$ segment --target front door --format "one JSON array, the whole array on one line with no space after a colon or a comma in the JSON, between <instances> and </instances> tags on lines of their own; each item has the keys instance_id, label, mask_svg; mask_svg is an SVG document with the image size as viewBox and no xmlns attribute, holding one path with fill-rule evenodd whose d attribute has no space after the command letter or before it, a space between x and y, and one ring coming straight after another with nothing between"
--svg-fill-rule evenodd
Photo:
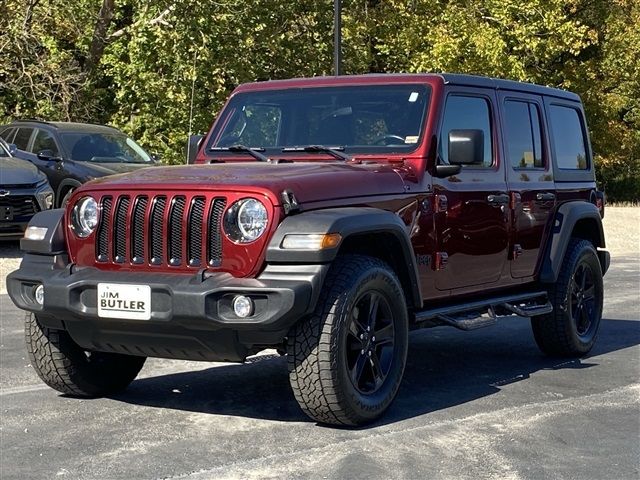
<instances>
[{"instance_id":1,"label":"front door","mask_svg":"<svg viewBox=\"0 0 640 480\"><path fill-rule=\"evenodd\" d=\"M518 94L517 96L508 92L500 92L499 98L504 124L504 147L508 186L510 191L512 214L512 239L510 249L510 268L512 277L517 278L532 277L535 272L546 229L551 228L550 219L556 203L553 171L549 161L549 148L543 120L544 105L540 96Z\"/></svg>"},{"instance_id":2,"label":"front door","mask_svg":"<svg viewBox=\"0 0 640 480\"><path fill-rule=\"evenodd\" d=\"M500 160L501 147L498 143L496 100L495 92L490 89L452 87L447 94L440 134L438 162L448 164L448 138L450 130L483 130L484 157L482 164L464 166L459 174L442 179L434 178L435 212L434 218L437 238L436 273L436 289L441 290L451 290L459 288L478 286L480 290L499 282L505 275L509 244L509 198L503 164Z\"/></svg>"}]
</instances>

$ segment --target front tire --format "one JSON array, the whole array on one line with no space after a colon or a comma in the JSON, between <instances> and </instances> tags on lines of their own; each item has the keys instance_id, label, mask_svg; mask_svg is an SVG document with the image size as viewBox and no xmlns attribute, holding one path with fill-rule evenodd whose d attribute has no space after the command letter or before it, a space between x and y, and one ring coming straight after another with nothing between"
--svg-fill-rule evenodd
<instances>
[{"instance_id":1,"label":"front tire","mask_svg":"<svg viewBox=\"0 0 640 480\"><path fill-rule=\"evenodd\" d=\"M357 255L344 255L335 260L326 278L314 314L309 318L299 321L291 330L288 341L288 362L291 385L296 399L304 412L313 419L321 423L355 426L370 422L381 416L396 396L404 371L408 345L408 317L404 294L394 271L379 259Z\"/></svg>"},{"instance_id":2,"label":"front tire","mask_svg":"<svg viewBox=\"0 0 640 480\"><path fill-rule=\"evenodd\" d=\"M76 344L66 331L47 328L41 325L34 314L28 313L25 320L25 335L28 354L32 365L39 377L50 387L62 393L77 397L96 397L110 395L124 390L135 378L144 364L146 358L112 353L94 352L86 351Z\"/></svg>"},{"instance_id":3,"label":"front tire","mask_svg":"<svg viewBox=\"0 0 640 480\"><path fill-rule=\"evenodd\" d=\"M535 340L540 349L547 355L567 357L580 356L589 352L594 345L601 320L603 304L603 276L596 250L589 241L572 237L566 252L557 282L549 290L549 298L553 305L553 311L548 314L531 318L531 322Z\"/></svg>"}]
</instances>

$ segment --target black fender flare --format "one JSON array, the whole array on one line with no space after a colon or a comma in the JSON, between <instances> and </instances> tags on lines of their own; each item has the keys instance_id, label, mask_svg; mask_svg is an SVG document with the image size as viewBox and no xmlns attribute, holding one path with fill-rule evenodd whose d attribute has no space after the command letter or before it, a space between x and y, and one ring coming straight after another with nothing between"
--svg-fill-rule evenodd
<instances>
[{"instance_id":1,"label":"black fender flare","mask_svg":"<svg viewBox=\"0 0 640 480\"><path fill-rule=\"evenodd\" d=\"M62 193L64 191L69 187L76 189L83 184L79 181L71 178L67 178L62 180L58 186L56 193L56 205L59 205L63 198Z\"/></svg>"},{"instance_id":2,"label":"black fender flare","mask_svg":"<svg viewBox=\"0 0 640 480\"><path fill-rule=\"evenodd\" d=\"M20 241L20 247L22 251L29 253L34 253L44 255L53 255L66 253L66 248L64 228L64 209L60 208L57 209L47 210L36 213L29 222L28 227L35 227L46 228L43 240L34 240L23 237Z\"/></svg>"},{"instance_id":3,"label":"black fender flare","mask_svg":"<svg viewBox=\"0 0 640 480\"><path fill-rule=\"evenodd\" d=\"M605 239L601 216L596 205L583 201L572 201L563 204L556 210L550 236L547 243L540 271L540 282L545 283L553 283L557 281L562 263L570 240L576 226L580 222L589 226L589 236L594 243L594 247L605 249ZM609 265L609 253L603 250L597 252L604 275Z\"/></svg>"},{"instance_id":4,"label":"black fender flare","mask_svg":"<svg viewBox=\"0 0 640 480\"><path fill-rule=\"evenodd\" d=\"M408 274L408 285L411 291L406 293L413 298L407 298L408 302L418 308L422 308L422 297L416 260L411 242L408 233L408 228L398 216L392 212L370 207L346 207L309 211L287 217L280 224L273 235L267 247L266 260L267 264L310 264L329 263L333 261L339 253L341 245L351 236L362 234L373 234L380 233L391 234L401 247L398 254L402 256L402 262ZM327 234L330 233L339 233L342 241L336 247L319 250L304 250L282 249L282 242L287 234Z\"/></svg>"}]
</instances>

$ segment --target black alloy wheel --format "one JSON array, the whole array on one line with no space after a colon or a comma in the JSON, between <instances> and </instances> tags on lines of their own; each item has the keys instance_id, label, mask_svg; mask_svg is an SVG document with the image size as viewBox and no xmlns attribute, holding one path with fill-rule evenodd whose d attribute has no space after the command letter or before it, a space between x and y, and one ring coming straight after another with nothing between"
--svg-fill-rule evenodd
<instances>
[{"instance_id":1,"label":"black alloy wheel","mask_svg":"<svg viewBox=\"0 0 640 480\"><path fill-rule=\"evenodd\" d=\"M379 292L369 291L362 296L355 304L351 314L346 346L347 362L350 379L354 386L360 393L369 394L376 392L383 384L389 373L393 359L394 347L394 319L388 301Z\"/></svg>"},{"instance_id":2,"label":"black alloy wheel","mask_svg":"<svg viewBox=\"0 0 640 480\"><path fill-rule=\"evenodd\" d=\"M591 329L597 324L596 289L594 278L595 275L588 262L583 260L577 267L575 273L572 278L570 293L570 300L571 316L576 326L577 334L582 337L588 336Z\"/></svg>"}]
</instances>

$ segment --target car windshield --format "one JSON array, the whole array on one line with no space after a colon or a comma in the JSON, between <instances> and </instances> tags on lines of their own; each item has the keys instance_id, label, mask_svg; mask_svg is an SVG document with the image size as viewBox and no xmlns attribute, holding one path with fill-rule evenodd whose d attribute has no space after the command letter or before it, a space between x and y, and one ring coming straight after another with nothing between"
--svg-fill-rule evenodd
<instances>
[{"instance_id":1,"label":"car windshield","mask_svg":"<svg viewBox=\"0 0 640 480\"><path fill-rule=\"evenodd\" d=\"M152 163L153 161L149 155L134 141L123 134L113 133L95 133L70 132L61 134L61 138L64 145L73 160L78 161L82 161L106 163Z\"/></svg>"},{"instance_id":2,"label":"car windshield","mask_svg":"<svg viewBox=\"0 0 640 480\"><path fill-rule=\"evenodd\" d=\"M208 145L209 149L241 145L247 147L264 149L272 152L293 151L292 147L316 146L337 147L351 152L376 153L399 151L404 152L415 149L420 140L425 114L429 99L429 91L426 86L415 84L398 84L394 85L379 85L303 88L249 92L234 95L221 115Z\"/></svg>"}]
</instances>

